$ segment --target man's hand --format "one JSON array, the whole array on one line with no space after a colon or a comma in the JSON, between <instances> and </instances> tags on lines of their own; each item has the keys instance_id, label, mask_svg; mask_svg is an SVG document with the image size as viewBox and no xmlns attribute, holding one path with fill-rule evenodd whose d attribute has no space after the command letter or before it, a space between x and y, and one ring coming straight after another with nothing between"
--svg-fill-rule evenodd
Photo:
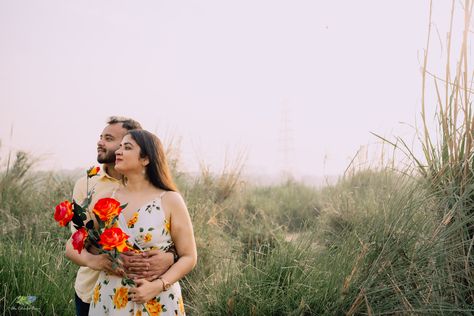
<instances>
[{"instance_id":1,"label":"man's hand","mask_svg":"<svg viewBox=\"0 0 474 316\"><path fill-rule=\"evenodd\" d=\"M101 271L105 271L112 274L121 275L121 271L119 270L115 270L115 272L112 268L112 262L108 254L101 254L99 255L91 255L88 262L87 266L92 269L94 270Z\"/></svg>"},{"instance_id":2,"label":"man's hand","mask_svg":"<svg viewBox=\"0 0 474 316\"><path fill-rule=\"evenodd\" d=\"M66 244L66 250L65 254L67 258L77 265L85 267L98 271L103 271L120 276L123 276L123 269L118 268L114 270L112 268L112 261L108 254L98 254L98 249L94 247L89 247L82 250L81 253L74 249L71 238L70 237Z\"/></svg>"},{"instance_id":3,"label":"man's hand","mask_svg":"<svg viewBox=\"0 0 474 316\"><path fill-rule=\"evenodd\" d=\"M172 253L164 252L160 250L151 250L143 253L125 252L121 254L124 270L128 277L135 279L145 279L149 281L153 281L167 271L174 262L174 257Z\"/></svg>"}]
</instances>

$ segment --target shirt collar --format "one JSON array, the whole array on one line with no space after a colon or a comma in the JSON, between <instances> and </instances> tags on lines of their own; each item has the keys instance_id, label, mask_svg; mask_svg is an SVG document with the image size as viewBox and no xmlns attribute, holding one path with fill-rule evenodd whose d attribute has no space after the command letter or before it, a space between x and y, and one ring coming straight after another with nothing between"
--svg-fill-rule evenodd
<instances>
[{"instance_id":1,"label":"shirt collar","mask_svg":"<svg viewBox=\"0 0 474 316\"><path fill-rule=\"evenodd\" d=\"M119 181L119 180L111 176L106 172L106 168L104 164L102 164L99 171L98 175L101 180L107 179L110 180L115 181Z\"/></svg>"}]
</instances>

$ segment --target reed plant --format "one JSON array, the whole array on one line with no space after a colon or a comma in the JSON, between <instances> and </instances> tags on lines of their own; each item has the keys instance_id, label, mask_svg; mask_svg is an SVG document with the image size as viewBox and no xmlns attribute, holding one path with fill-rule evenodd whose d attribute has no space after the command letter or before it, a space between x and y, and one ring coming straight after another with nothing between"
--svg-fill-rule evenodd
<instances>
[{"instance_id":1,"label":"reed plant","mask_svg":"<svg viewBox=\"0 0 474 316\"><path fill-rule=\"evenodd\" d=\"M449 281L454 290L449 292L452 301L459 305L474 304L474 258L473 254L474 238L474 118L472 110L473 80L473 73L470 67L469 51L471 42L471 21L474 2L470 0L464 0L461 8L464 21L459 47L452 46L454 36L453 27L457 9L456 2L452 0L449 28L446 46L446 67L442 76L434 75L428 68L428 64L432 27L431 13L433 5L431 0L427 42L423 60L422 77L422 93L421 108L422 128L418 133L423 155L418 157L402 138L390 143L400 149L413 161L416 168L438 201L432 211L437 218L439 224L434 234L445 234L449 231L450 235L444 236L446 249L450 251L444 272L450 276ZM438 119L434 133L430 127L428 111L429 105L426 100L427 91L426 87L429 80L433 81L436 106L435 115ZM453 69L453 52L459 56L454 61Z\"/></svg>"}]
</instances>

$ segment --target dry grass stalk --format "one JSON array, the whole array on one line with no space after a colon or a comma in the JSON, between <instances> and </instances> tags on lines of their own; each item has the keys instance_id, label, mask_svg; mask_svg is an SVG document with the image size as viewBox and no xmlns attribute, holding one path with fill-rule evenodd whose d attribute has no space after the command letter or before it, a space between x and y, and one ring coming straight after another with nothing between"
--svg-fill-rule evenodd
<instances>
[{"instance_id":1,"label":"dry grass stalk","mask_svg":"<svg viewBox=\"0 0 474 316\"><path fill-rule=\"evenodd\" d=\"M363 301L365 296L365 290L366 289L362 288L351 306L349 310L346 314L346 316L351 316L355 314Z\"/></svg>"},{"instance_id":2,"label":"dry grass stalk","mask_svg":"<svg viewBox=\"0 0 474 316\"><path fill-rule=\"evenodd\" d=\"M361 241L362 245L362 249L358 256L351 272L349 276L345 278L342 291L343 294L347 294L348 292L349 287L354 276L358 270L360 264L363 258L364 258L368 251L368 246Z\"/></svg>"}]
</instances>

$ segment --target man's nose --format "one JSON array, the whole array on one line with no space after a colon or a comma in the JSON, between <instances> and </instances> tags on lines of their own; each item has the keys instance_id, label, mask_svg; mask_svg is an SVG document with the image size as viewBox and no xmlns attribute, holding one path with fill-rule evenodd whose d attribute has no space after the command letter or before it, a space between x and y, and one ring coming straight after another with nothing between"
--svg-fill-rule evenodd
<instances>
[{"instance_id":1,"label":"man's nose","mask_svg":"<svg viewBox=\"0 0 474 316\"><path fill-rule=\"evenodd\" d=\"M99 139L97 143L98 148L99 147L103 147L104 143L103 140Z\"/></svg>"}]
</instances>

